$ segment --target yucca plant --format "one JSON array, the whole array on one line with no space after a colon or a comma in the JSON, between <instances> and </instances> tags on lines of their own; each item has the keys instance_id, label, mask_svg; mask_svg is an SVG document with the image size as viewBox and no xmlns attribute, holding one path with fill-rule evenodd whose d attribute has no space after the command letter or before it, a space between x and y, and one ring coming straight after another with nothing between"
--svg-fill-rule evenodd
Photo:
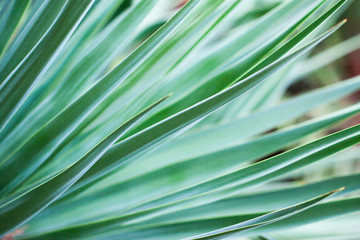
<instances>
[{"instance_id":1,"label":"yucca plant","mask_svg":"<svg viewBox=\"0 0 360 240\"><path fill-rule=\"evenodd\" d=\"M360 77L356 77L293 96L286 89L315 72L328 82L335 77L329 73L323 74L317 70L360 47L359 35L322 51L314 47L339 29L346 21L339 18L352 3L345 0L198 0L182 1L156 0L1 0L0 7L0 81L0 220L1 236L7 239L214 239L222 238L249 239L358 239L360 218L355 212L360 210L360 174L356 173L360 136L360 125L337 124L359 113L360 105L340 100L360 89ZM344 173L335 170L350 165ZM331 134L323 129L334 130L335 123L338 129ZM314 180L314 175L322 178Z\"/></svg>"}]
</instances>

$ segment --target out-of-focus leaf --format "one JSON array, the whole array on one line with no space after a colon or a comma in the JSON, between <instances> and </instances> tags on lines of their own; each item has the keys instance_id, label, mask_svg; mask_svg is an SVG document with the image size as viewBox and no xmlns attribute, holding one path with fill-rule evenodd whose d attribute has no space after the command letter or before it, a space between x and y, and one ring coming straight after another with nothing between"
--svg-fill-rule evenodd
<instances>
[{"instance_id":1,"label":"out-of-focus leaf","mask_svg":"<svg viewBox=\"0 0 360 240\"><path fill-rule=\"evenodd\" d=\"M288 37L289 34L296 30L298 26L306 20L316 9L316 8L311 11L283 33L271 41L267 42L248 54L231 64L225 71L202 84L197 86L180 99L152 117L148 121L152 123L156 122L175 113L176 111L180 111L204 99L234 83L245 79L276 60L279 59L287 54L316 29L344 4L345 0L341 0L335 5L300 32L282 45L275 51L273 51L280 42Z\"/></svg>"},{"instance_id":2,"label":"out-of-focus leaf","mask_svg":"<svg viewBox=\"0 0 360 240\"><path fill-rule=\"evenodd\" d=\"M20 22L20 21L26 10L29 5L30 1L28 0L12 0L14 1L9 1L5 2L2 9L3 13L1 16L0 21L0 57L3 55L9 43L12 39L12 37Z\"/></svg>"},{"instance_id":3,"label":"out-of-focus leaf","mask_svg":"<svg viewBox=\"0 0 360 240\"><path fill-rule=\"evenodd\" d=\"M240 195L214 202L206 205L180 211L158 217L144 222L140 222L139 224L143 229L148 225L156 224L161 225L170 224L174 224L178 222L190 222L196 220L202 220L226 217L230 217L236 215L247 215L260 212L266 212L285 207L307 199L315 197L325 191L330 191L345 186L345 188L339 195L345 195L360 189L359 174L352 175L333 178L297 187L288 187L272 190L268 190Z\"/></svg>"},{"instance_id":4,"label":"out-of-focus leaf","mask_svg":"<svg viewBox=\"0 0 360 240\"><path fill-rule=\"evenodd\" d=\"M198 234L199 232L210 231L215 228L236 224L237 222L244 221L260 216L267 213L255 213L257 214L232 215L227 217L213 218L209 218L197 221L181 222L177 222L173 224L169 224L148 226L145 229L141 228L133 228L123 232L118 229L113 232L109 232L108 236L105 235L102 239L122 238L143 239L165 240L173 238L177 238L180 239L188 237L192 234ZM342 200L318 204L297 214L276 222L266 225L244 232L239 233L239 237L235 232L234 237L238 238L246 236L255 236L272 232L276 234L286 229L289 231L293 230L292 228L322 220L355 212L360 211L360 198L351 198ZM331 236L327 236L324 240L329 238Z\"/></svg>"},{"instance_id":5,"label":"out-of-focus leaf","mask_svg":"<svg viewBox=\"0 0 360 240\"><path fill-rule=\"evenodd\" d=\"M243 166L245 162L261 158L290 144L309 133L319 130L336 122L359 112L360 105L358 105L323 118L310 121L294 127L249 141L239 145L235 145L226 149L191 159L159 169L129 180L117 182L115 178L104 182L100 181L94 186L83 193L76 192L70 195L53 205L49 211L44 210L39 217L33 222L41 228L46 221L51 221L54 227L66 226L70 224L79 223L94 218L101 218L107 216L116 216L125 210L136 206L136 205L167 194L190 186L197 182L202 182L210 179ZM89 212L86 203L92 206L93 211ZM55 219L61 219L58 223ZM118 199L124 200L119 203ZM138 196L135 200L133 196ZM190 211L186 214L190 215Z\"/></svg>"},{"instance_id":6,"label":"out-of-focus leaf","mask_svg":"<svg viewBox=\"0 0 360 240\"><path fill-rule=\"evenodd\" d=\"M346 41L340 43L324 51L311 57L304 62L302 68L303 70L297 78L301 78L301 77L314 71L332 62L337 59L346 55L360 48L360 34L359 34L355 36L346 40Z\"/></svg>"},{"instance_id":7,"label":"out-of-focus leaf","mask_svg":"<svg viewBox=\"0 0 360 240\"><path fill-rule=\"evenodd\" d=\"M99 160L102 155L131 127L148 112L162 102L165 97L125 123L108 136L76 163L47 180L22 193L4 200L0 203L0 218L8 220L0 225L0 234L2 235L12 230L27 221L58 198L62 194L93 166L95 162Z\"/></svg>"},{"instance_id":8,"label":"out-of-focus leaf","mask_svg":"<svg viewBox=\"0 0 360 240\"><path fill-rule=\"evenodd\" d=\"M360 124L353 127L328 136L321 139L268 159L233 172L212 179L182 190L143 204L136 208L130 211L129 216L125 216L122 220L137 218L144 216L150 217L178 210L201 205L221 199L225 197L230 196L246 188L272 180L284 174L317 161L325 157L333 154L357 143L360 141ZM121 216L116 222L121 222Z\"/></svg>"},{"instance_id":9,"label":"out-of-focus leaf","mask_svg":"<svg viewBox=\"0 0 360 240\"><path fill-rule=\"evenodd\" d=\"M229 234L228 229L229 228L235 231L239 231L239 232L266 225L280 220L289 217L306 209L310 207L320 201L330 196L339 191L340 190L336 190L299 204L255 218L227 228L219 230L217 233L222 234ZM72 229L70 228L63 232L55 232L47 234L41 235L26 236L25 238L28 239L36 238L37 239L44 239L48 238L59 239L58 237L68 237L70 236L79 238L88 236L101 235L96 230L87 225L83 225L81 229ZM157 233L151 232L152 228L157 228L153 226L154 227L150 227L148 232L145 230L146 234L143 233L142 229L138 229L138 233L136 227L132 232L131 230L127 233L119 233L115 235L111 235L111 230L113 229L107 228L108 232L102 235L110 235L110 238L128 238L143 239L145 236L147 234L150 239L157 237L160 239L168 239L161 230ZM192 228L189 232L183 231L180 238L189 237L193 230ZM171 225L169 226L164 226L165 232L167 231L171 232ZM182 223L178 223L179 229L183 229ZM212 233L204 235L214 235ZM223 233L226 229L227 233ZM211 228L211 222L210 225L208 228ZM213 225L215 228L216 226L214 223ZM177 235L172 234L173 237ZM241 221L238 217L239 221ZM166 228L170 227L170 229ZM176 224L175 227L176 230Z\"/></svg>"},{"instance_id":10,"label":"out-of-focus leaf","mask_svg":"<svg viewBox=\"0 0 360 240\"><path fill-rule=\"evenodd\" d=\"M101 166L96 164L80 181L79 187L93 181L98 178L112 171L143 151L150 148L154 148L155 144L160 142L179 131L199 120L253 87L262 81L271 74L303 53L310 49L341 26L345 22L342 22L331 29L307 45L287 56L276 61L260 71L241 81L237 84L187 109L164 120L125 140L116 146L108 155L104 155Z\"/></svg>"},{"instance_id":11,"label":"out-of-focus leaf","mask_svg":"<svg viewBox=\"0 0 360 240\"><path fill-rule=\"evenodd\" d=\"M134 174L141 174L143 166L146 171L162 167L170 161L167 159L172 159L171 162L175 162L213 152L241 143L245 139L269 130L280 125L287 121L300 116L311 109L334 100L345 96L360 89L360 76L355 78L329 86L309 92L297 97L290 99L271 108L256 112L245 117L238 118L222 124L206 126L199 130L194 131L184 136L174 140L165 145L152 154L145 156L147 160L135 165ZM160 160L165 158L165 162ZM130 176L133 174L126 172ZM293 106L297 106L295 109Z\"/></svg>"},{"instance_id":12,"label":"out-of-focus leaf","mask_svg":"<svg viewBox=\"0 0 360 240\"><path fill-rule=\"evenodd\" d=\"M237 233L247 231L273 223L297 214L305 210L310 208L317 203L322 200L334 194L343 189L338 189L340 190L333 191L302 203L283 209L249 220L235 225L220 229L207 233L188 238L189 239L218 239L219 237L223 237L231 235Z\"/></svg>"}]
</instances>

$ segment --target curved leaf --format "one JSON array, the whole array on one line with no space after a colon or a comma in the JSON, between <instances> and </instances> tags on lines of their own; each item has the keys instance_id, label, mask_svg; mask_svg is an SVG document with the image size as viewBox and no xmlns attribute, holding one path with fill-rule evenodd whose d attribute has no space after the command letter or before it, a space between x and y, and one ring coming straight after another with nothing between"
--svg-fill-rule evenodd
<instances>
[{"instance_id":1,"label":"curved leaf","mask_svg":"<svg viewBox=\"0 0 360 240\"><path fill-rule=\"evenodd\" d=\"M153 37L144 42L142 45L112 71L96 83L92 88L79 98L63 111L49 122L34 135L27 142L21 146L21 151L17 151L12 155L5 159L0 167L0 175L6 176L0 179L1 193L4 196L12 192L36 169L47 160L47 159L66 138L70 135L101 101L102 101L113 91L115 87L122 83L131 72L139 66L144 59L157 48L192 9L199 2L194 0L190 2L181 10L164 26L155 33ZM85 4L85 1L79 1L75 0L73 4ZM26 157L27 161L23 161ZM74 10L73 8L70 13Z\"/></svg>"},{"instance_id":2,"label":"curved leaf","mask_svg":"<svg viewBox=\"0 0 360 240\"><path fill-rule=\"evenodd\" d=\"M0 58L3 55L7 47L7 46L11 40L11 38L19 24L22 17L27 9L28 5L29 7L30 0L12 0L14 1L9 1L5 3L4 9L0 9L5 13L1 16L0 21ZM2 82L1 80L0 83Z\"/></svg>"},{"instance_id":3,"label":"curved leaf","mask_svg":"<svg viewBox=\"0 0 360 240\"><path fill-rule=\"evenodd\" d=\"M342 190L343 189L338 189L302 203L283 209L267 214L261 216L238 224L217 230L207 233L192 237L187 239L216 239L219 237L223 237L231 235L237 233L247 231L273 223L294 215L303 211L311 207L320 201Z\"/></svg>"},{"instance_id":4,"label":"curved leaf","mask_svg":"<svg viewBox=\"0 0 360 240\"><path fill-rule=\"evenodd\" d=\"M271 64L267 67L234 85L207 99L146 129L134 135L123 141L105 155L101 165L95 165L80 181L78 187L85 185L106 174L129 161L142 152L151 148L154 148L155 145L172 135L176 134L179 130L184 131L186 127L205 117L217 109L253 87L262 81L271 74L303 53L310 49L337 29L344 23L344 21L337 25L307 45L291 54Z\"/></svg>"},{"instance_id":5,"label":"curved leaf","mask_svg":"<svg viewBox=\"0 0 360 240\"><path fill-rule=\"evenodd\" d=\"M0 114L0 131L2 130L21 105L25 100L33 88L40 79L44 73L49 67L60 50L68 40L92 4L94 0L77 1L69 0L66 4L54 23L36 46L4 81L0 90L0 104L2 107Z\"/></svg>"},{"instance_id":6,"label":"curved leaf","mask_svg":"<svg viewBox=\"0 0 360 240\"><path fill-rule=\"evenodd\" d=\"M129 209L133 208L142 203L165 196L170 193L190 187L196 183L211 179L217 176L228 173L244 165L244 162L253 161L262 157L266 157L268 154L273 153L310 133L314 132L352 115L360 112L360 105L358 105L323 118L317 119L280 131L260 137L259 138L212 153L201 156L164 167L125 181L121 181L115 176L104 181L99 181L86 191L82 192L74 192L58 201L49 209L42 212L41 216L32 222L40 227L47 221L51 221L54 228L62 228L69 225L105 217L116 216ZM91 205L93 210L89 213L87 205ZM118 172L126 175L126 170ZM123 199L119 203L118 199ZM137 196L135 200L133 196ZM191 215L190 211L187 215Z\"/></svg>"},{"instance_id":7,"label":"curved leaf","mask_svg":"<svg viewBox=\"0 0 360 240\"><path fill-rule=\"evenodd\" d=\"M0 62L0 85L6 78L25 57L31 50L46 32L50 27L53 22L61 11L67 1L57 1L53 2L50 0L46 0L48 1L43 1L39 7L29 21L27 22L14 40L13 44L9 48L2 58Z\"/></svg>"},{"instance_id":8,"label":"curved leaf","mask_svg":"<svg viewBox=\"0 0 360 240\"><path fill-rule=\"evenodd\" d=\"M62 194L93 166L108 149L127 131L148 112L167 98L168 97L162 99L134 117L117 129L102 141L82 158L77 162L71 166L44 182L43 182L23 193L10 198L9 200L5 199L0 205L0 219L7 219L7 221L2 223L0 227L0 234L3 235L27 221L58 198Z\"/></svg>"}]
</instances>

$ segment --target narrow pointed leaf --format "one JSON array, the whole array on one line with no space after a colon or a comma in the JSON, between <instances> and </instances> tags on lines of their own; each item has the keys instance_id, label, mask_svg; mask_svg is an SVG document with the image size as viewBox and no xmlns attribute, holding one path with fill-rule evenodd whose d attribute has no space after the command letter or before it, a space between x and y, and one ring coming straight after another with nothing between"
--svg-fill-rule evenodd
<instances>
[{"instance_id":1,"label":"narrow pointed leaf","mask_svg":"<svg viewBox=\"0 0 360 240\"><path fill-rule=\"evenodd\" d=\"M12 155L7 157L4 162L0 167L0 175L6 177L0 179L1 193L4 196L12 192L33 172L40 167L56 149L92 111L99 104L120 84L124 81L129 74L147 58L149 54L155 50L192 9L196 5L198 1L191 1L181 10L164 26L156 32L153 36L146 41L135 51L112 71L99 81L92 88L79 98L42 128L23 145L21 147L21 151L17 151ZM78 4L84 4L84 1L74 1ZM26 157L28 161L21 161ZM51 135L51 141L48 140Z\"/></svg>"},{"instance_id":2,"label":"narrow pointed leaf","mask_svg":"<svg viewBox=\"0 0 360 240\"><path fill-rule=\"evenodd\" d=\"M93 0L78 1L74 0L70 0L66 4L54 23L41 40L36 46L17 67L5 80L0 89L0 104L2 107L0 113L0 132L8 122L25 100L31 91L51 64L58 53L63 47L82 19L92 4Z\"/></svg>"},{"instance_id":3,"label":"narrow pointed leaf","mask_svg":"<svg viewBox=\"0 0 360 240\"><path fill-rule=\"evenodd\" d=\"M0 21L0 57L3 55L14 33L20 22L20 21L26 10L29 5L30 1L28 0L12 0L14 1L9 1L5 3L4 9L1 10L4 11L4 15L1 16Z\"/></svg>"},{"instance_id":4,"label":"narrow pointed leaf","mask_svg":"<svg viewBox=\"0 0 360 240\"><path fill-rule=\"evenodd\" d=\"M50 179L21 194L10 198L10 200L3 200L0 206L0 219L8 219L7 221L2 223L0 227L0 234L2 235L12 230L27 221L58 198L62 194L93 166L108 149L127 131L148 112L167 98L167 96L151 106L118 128L76 163L54 176Z\"/></svg>"},{"instance_id":5,"label":"narrow pointed leaf","mask_svg":"<svg viewBox=\"0 0 360 240\"><path fill-rule=\"evenodd\" d=\"M83 193L75 192L54 204L49 212L45 210L42 214L39 224L49 218L54 217L53 212L58 212L57 217L64 219L68 218L70 220L59 222L59 227L93 218L101 218L105 216L115 216L125 209L133 208L137 205L153 199L159 198L173 192L189 187L197 182L202 182L208 180L225 173L230 172L244 162L251 161L264 157L279 150L310 133L319 130L355 114L360 112L360 104L322 118L313 120L285 130L266 135L250 141L213 153L201 156L164 167L158 170L147 173L126 181L120 181L115 176L103 183L100 181L92 188ZM87 211L87 205L84 205L85 202L92 205L94 210L91 213ZM100 206L112 206L104 209ZM138 196L135 200L131 197L135 195ZM122 199L121 203L116 199ZM72 217L65 216L75 215Z\"/></svg>"},{"instance_id":6,"label":"narrow pointed leaf","mask_svg":"<svg viewBox=\"0 0 360 240\"><path fill-rule=\"evenodd\" d=\"M60 12L64 6L66 2L61 0L53 2L51 0L47 0L42 2L38 9L32 17L30 21L28 21L16 38L13 43L9 48L2 58L0 62L0 85L6 78L15 68L26 56L46 32L49 28Z\"/></svg>"},{"instance_id":7,"label":"narrow pointed leaf","mask_svg":"<svg viewBox=\"0 0 360 240\"><path fill-rule=\"evenodd\" d=\"M95 165L79 182L84 185L122 165L130 159L142 152L146 149L153 148L155 144L160 142L172 135L173 135L178 131L203 118L209 114L253 87L262 81L271 74L303 53L307 51L339 28L344 22L342 22L331 29L307 45L291 54L271 64L267 67L253 75L247 78L235 85L191 107L160 122L131 137L116 146L117 147L104 156L104 159L101 166Z\"/></svg>"},{"instance_id":8,"label":"narrow pointed leaf","mask_svg":"<svg viewBox=\"0 0 360 240\"><path fill-rule=\"evenodd\" d=\"M246 231L270 224L294 215L303 211L311 207L321 201L342 190L343 189L339 189L325 194L315 198L287 208L283 209L261 216L238 224L214 231L196 236L188 238L186 239L205 239L217 239L220 237L225 237L237 233Z\"/></svg>"}]
</instances>

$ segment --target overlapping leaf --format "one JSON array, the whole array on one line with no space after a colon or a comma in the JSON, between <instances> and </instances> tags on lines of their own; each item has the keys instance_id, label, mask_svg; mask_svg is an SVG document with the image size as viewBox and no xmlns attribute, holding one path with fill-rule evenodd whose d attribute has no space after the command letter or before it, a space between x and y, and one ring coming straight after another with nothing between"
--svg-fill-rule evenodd
<instances>
[{"instance_id":1,"label":"overlapping leaf","mask_svg":"<svg viewBox=\"0 0 360 240\"><path fill-rule=\"evenodd\" d=\"M328 171L335 166L331 155L358 143L360 130L357 125L316 140L313 133L359 113L359 104L349 106L334 113L283 129L283 124L295 119L317 106L336 100L360 89L358 77L279 103L289 84L357 48L356 37L321 54L307 58L312 48L339 28L346 20L321 35L348 5L345 0L266 1L236 0L191 0L167 22L160 18L159 5L170 7L169 1L127 1L120 0L98 1L65 1L22 1L18 8L11 2L0 2L1 33L0 88L1 117L0 146L0 196L1 232L11 238L25 230L24 239L90 238L103 239L170 239L185 238L206 239L229 236L263 236L268 239L268 233L359 210L358 198L347 195L359 190L358 175L350 168L345 174L339 170L354 162L356 151L347 151L342 162L336 161L336 171ZM302 168L323 158L327 158L322 165L316 165L311 171L336 177L299 187L295 185L298 181L283 181L290 177L309 181ZM340 200L317 205L318 201L333 193L305 201L322 193L346 186ZM153 107L140 111L170 92L175 96L147 118L142 117ZM136 46L143 36L156 28L160 28L140 45ZM300 140L302 146L286 151ZM310 143L302 138L312 133ZM301 201L307 202L284 209ZM332 111L339 106L327 106ZM149 11L156 4L155 11ZM19 229L26 222L30 223Z\"/></svg>"},{"instance_id":2,"label":"overlapping leaf","mask_svg":"<svg viewBox=\"0 0 360 240\"><path fill-rule=\"evenodd\" d=\"M34 50L32 50L9 76L7 76L2 85L0 91L0 103L2 107L0 114L0 130L2 130L24 101L30 92L56 57L57 52L59 52L76 28L93 2L94 1L68 1L65 5L63 10L57 17L53 26L49 29L41 40L36 46Z\"/></svg>"},{"instance_id":3,"label":"overlapping leaf","mask_svg":"<svg viewBox=\"0 0 360 240\"><path fill-rule=\"evenodd\" d=\"M27 221L40 211L45 208L55 200L80 178L85 173L89 170L112 145L142 117L153 108L164 100L164 98L122 125L101 142L76 163L44 182L35 187L34 188L5 200L0 205L0 219L9 219L1 224L0 233L2 235L12 230ZM31 206L28 205L32 202Z\"/></svg>"}]
</instances>

